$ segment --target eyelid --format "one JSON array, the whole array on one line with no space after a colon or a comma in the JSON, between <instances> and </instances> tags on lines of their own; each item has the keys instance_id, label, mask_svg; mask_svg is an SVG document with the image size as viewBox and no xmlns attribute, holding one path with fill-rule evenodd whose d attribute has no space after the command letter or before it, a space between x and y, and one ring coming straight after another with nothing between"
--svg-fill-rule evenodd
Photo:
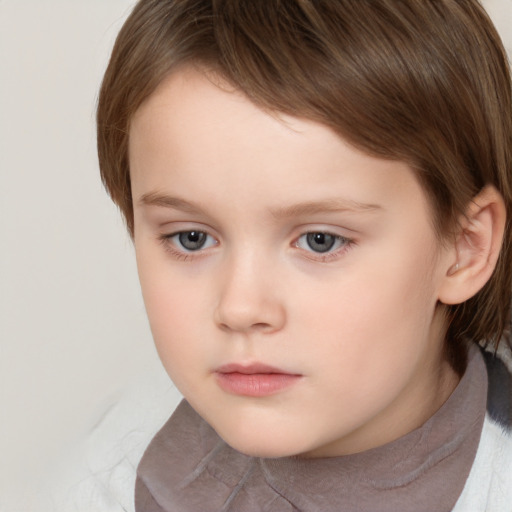
<instances>
[{"instance_id":1,"label":"eyelid","mask_svg":"<svg viewBox=\"0 0 512 512\"><path fill-rule=\"evenodd\" d=\"M322 251L314 251L313 248L301 247L300 244L301 240L305 238L306 240L306 245L310 245L308 239L309 235L314 235L319 234L326 235L330 237L334 240L333 247L335 247L338 243L338 247L334 248L330 248L323 252L335 252L339 248L339 244L345 243L349 241L347 238L340 235L336 235L323 231L314 231L306 233L299 236L296 243L300 247L306 250L310 251L317 253L322 253Z\"/></svg>"},{"instance_id":2,"label":"eyelid","mask_svg":"<svg viewBox=\"0 0 512 512\"><path fill-rule=\"evenodd\" d=\"M171 234L166 237L168 240L172 240L175 245L182 251L186 253L194 253L199 252L217 244L215 238L205 231L199 230L193 230L184 230ZM179 239L182 234L193 233L201 233L206 236L206 240L204 245L195 250L184 247ZM213 245L211 242L213 239Z\"/></svg>"},{"instance_id":3,"label":"eyelid","mask_svg":"<svg viewBox=\"0 0 512 512\"><path fill-rule=\"evenodd\" d=\"M306 259L323 262L331 261L339 258L356 244L356 240L351 236L350 237L340 233L341 229L340 227L309 225L300 227L299 234L292 239L291 246L299 250ZM194 225L180 226L170 232L164 232L158 235L158 240L171 255L180 260L187 260L204 257L214 248L220 244L218 237L211 233L212 230L207 227ZM337 241L341 241L341 246L324 252L318 252L304 248L299 246L299 242L302 238L315 233L322 233L334 237ZM206 246L195 250L188 250L173 239L181 234L190 232L197 231L204 233L209 241Z\"/></svg>"},{"instance_id":4,"label":"eyelid","mask_svg":"<svg viewBox=\"0 0 512 512\"><path fill-rule=\"evenodd\" d=\"M186 228L176 229L169 233L161 233L158 237L159 242L163 245L165 250L178 259L183 260L187 260L200 257L204 255L212 248L217 246L219 243L218 239L207 230L203 228L190 227ZM189 233L194 231L204 233L209 240L210 238L210 243L207 242L208 245L202 247L196 250L191 250L184 247L177 241L173 239L184 233Z\"/></svg>"},{"instance_id":5,"label":"eyelid","mask_svg":"<svg viewBox=\"0 0 512 512\"><path fill-rule=\"evenodd\" d=\"M292 246L298 249L302 253L305 258L322 263L332 261L340 258L356 244L356 242L354 238L346 236L340 233L334 228L322 226L308 226L307 229L302 228L300 234L293 239ZM321 233L332 236L339 240L343 241L343 244L339 247L333 250L329 250L325 252L316 252L299 246L299 242L302 238L315 233Z\"/></svg>"}]
</instances>

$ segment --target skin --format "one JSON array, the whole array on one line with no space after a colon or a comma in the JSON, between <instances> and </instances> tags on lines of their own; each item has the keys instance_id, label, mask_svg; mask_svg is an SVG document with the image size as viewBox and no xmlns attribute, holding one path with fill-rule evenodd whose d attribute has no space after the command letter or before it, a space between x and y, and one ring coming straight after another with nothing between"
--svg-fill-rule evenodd
<instances>
[{"instance_id":1,"label":"skin","mask_svg":"<svg viewBox=\"0 0 512 512\"><path fill-rule=\"evenodd\" d=\"M446 401L459 379L443 356L444 316L438 298L456 257L454 248L437 240L426 196L411 170L404 163L381 160L356 150L325 126L307 120L265 113L239 93L215 83L199 70L189 67L172 74L138 110L131 125L129 153L134 202L135 227L134 238L141 286L157 350L168 373L190 404L228 444L246 454L270 457L297 455L307 457L334 456L359 452L390 442L422 425ZM269 396L247 397L227 392L219 386L215 369L229 363L250 364L257 361L299 376L291 386ZM333 248L321 253L307 243L306 233L328 233L336 236ZM208 235L200 249L187 252L175 233L199 231Z\"/></svg>"}]
</instances>

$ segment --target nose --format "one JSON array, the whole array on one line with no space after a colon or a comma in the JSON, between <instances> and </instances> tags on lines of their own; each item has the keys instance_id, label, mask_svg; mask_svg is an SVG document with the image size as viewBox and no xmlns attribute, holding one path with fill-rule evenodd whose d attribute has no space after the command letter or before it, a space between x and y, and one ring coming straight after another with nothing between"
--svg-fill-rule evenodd
<instances>
[{"instance_id":1,"label":"nose","mask_svg":"<svg viewBox=\"0 0 512 512\"><path fill-rule=\"evenodd\" d=\"M215 322L222 330L242 333L259 332L268 334L282 329L286 321L286 314L283 301L279 295L274 266L274 270L260 258L256 254L232 261L226 263L225 271L219 275L220 285L220 292L215 314Z\"/></svg>"}]
</instances>

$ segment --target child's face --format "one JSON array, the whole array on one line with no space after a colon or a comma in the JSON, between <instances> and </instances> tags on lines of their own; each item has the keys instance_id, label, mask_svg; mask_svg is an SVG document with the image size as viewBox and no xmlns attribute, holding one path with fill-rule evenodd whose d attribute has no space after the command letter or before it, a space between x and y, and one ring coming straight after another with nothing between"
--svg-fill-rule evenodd
<instances>
[{"instance_id":1,"label":"child's face","mask_svg":"<svg viewBox=\"0 0 512 512\"><path fill-rule=\"evenodd\" d=\"M410 169L405 164L376 159L353 149L326 127L313 122L284 116L280 120L258 109L240 94L223 90L192 69L185 69L166 80L136 114L130 131L130 156L135 216L135 245L142 289L157 349L168 373L190 403L230 445L243 452L264 456L330 456L360 451L386 443L420 426L444 401L456 383L456 376L442 357L443 322L437 305L438 291L452 262L453 250L437 244L425 195Z\"/></svg>"}]
</instances>

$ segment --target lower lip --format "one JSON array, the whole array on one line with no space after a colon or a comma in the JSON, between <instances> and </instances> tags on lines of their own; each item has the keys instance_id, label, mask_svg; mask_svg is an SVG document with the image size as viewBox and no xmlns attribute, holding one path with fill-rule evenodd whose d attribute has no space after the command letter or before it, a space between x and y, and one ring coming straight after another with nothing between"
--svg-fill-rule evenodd
<instances>
[{"instance_id":1,"label":"lower lip","mask_svg":"<svg viewBox=\"0 0 512 512\"><path fill-rule=\"evenodd\" d=\"M298 375L273 373L267 374L244 374L236 372L228 373L216 373L218 383L223 390L230 393L243 396L254 397L262 397L275 394L288 388L299 381L302 376Z\"/></svg>"}]
</instances>

